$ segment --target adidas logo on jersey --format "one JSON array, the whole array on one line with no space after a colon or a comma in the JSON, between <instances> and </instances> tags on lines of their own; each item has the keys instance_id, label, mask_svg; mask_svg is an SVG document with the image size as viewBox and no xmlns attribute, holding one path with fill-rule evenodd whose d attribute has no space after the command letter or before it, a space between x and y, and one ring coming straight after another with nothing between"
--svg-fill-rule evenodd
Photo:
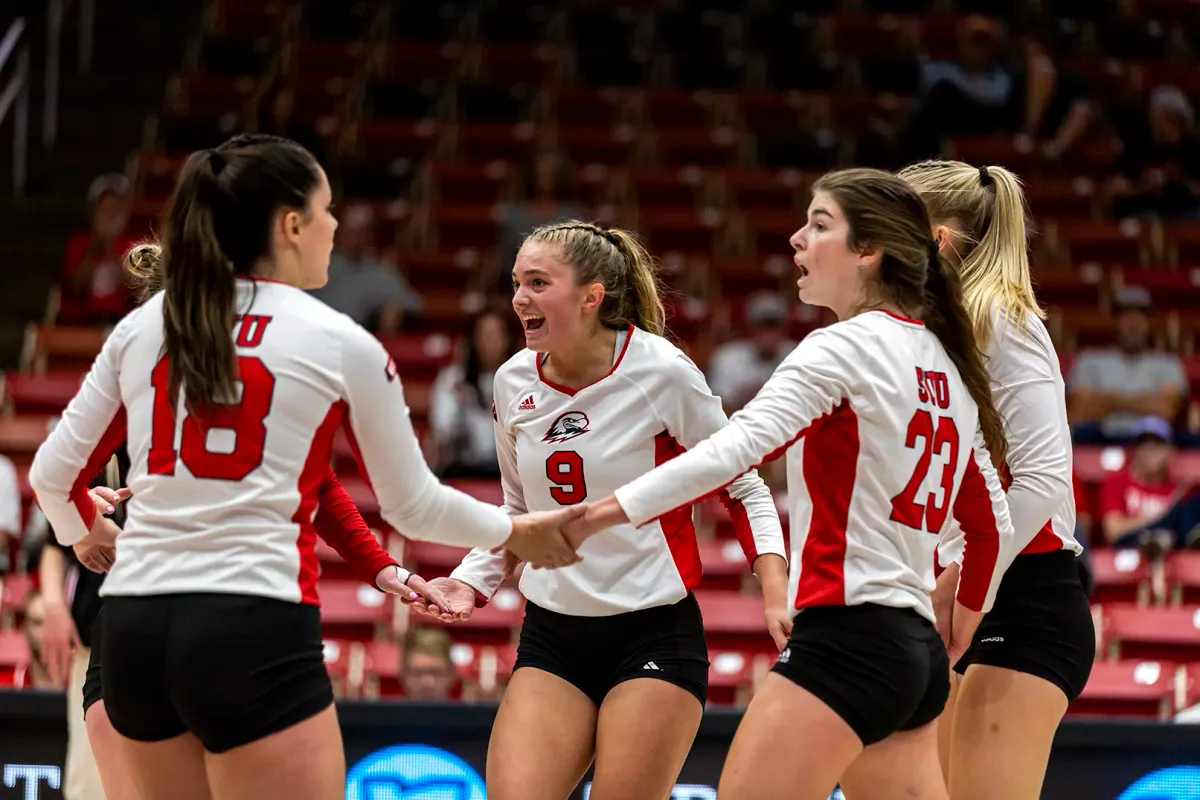
<instances>
[{"instance_id":1,"label":"adidas logo on jersey","mask_svg":"<svg viewBox=\"0 0 1200 800\"><path fill-rule=\"evenodd\" d=\"M662 670L652 661L645 663L643 669L645 670L658 671Z\"/></svg>"},{"instance_id":2,"label":"adidas logo on jersey","mask_svg":"<svg viewBox=\"0 0 1200 800\"><path fill-rule=\"evenodd\" d=\"M536 406L534 400L533 395L530 395L518 405L518 410L535 410Z\"/></svg>"},{"instance_id":3,"label":"adidas logo on jersey","mask_svg":"<svg viewBox=\"0 0 1200 800\"><path fill-rule=\"evenodd\" d=\"M776 663L785 664L789 663L790 657L790 648L783 650L780 654Z\"/></svg>"}]
</instances>

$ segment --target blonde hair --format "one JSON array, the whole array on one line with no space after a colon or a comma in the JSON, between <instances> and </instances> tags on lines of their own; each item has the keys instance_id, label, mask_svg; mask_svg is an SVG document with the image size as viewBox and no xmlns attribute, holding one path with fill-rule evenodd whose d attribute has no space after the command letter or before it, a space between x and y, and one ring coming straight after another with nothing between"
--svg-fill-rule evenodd
<instances>
[{"instance_id":1,"label":"blonde hair","mask_svg":"<svg viewBox=\"0 0 1200 800\"><path fill-rule=\"evenodd\" d=\"M632 324L657 336L665 333L665 312L654 260L635 234L618 228L606 228L576 219L537 227L524 241L543 242L561 247L564 260L573 268L578 285L601 284L605 290L605 296L600 306L599 317L601 324L609 328L620 330Z\"/></svg>"},{"instance_id":2,"label":"blonde hair","mask_svg":"<svg viewBox=\"0 0 1200 800\"><path fill-rule=\"evenodd\" d=\"M1032 285L1028 252L1028 236L1031 224L1020 180L1014 173L1000 166L975 167L960 161L926 161L907 166L898 175L915 188L927 205L934 225L944 224L953 229L951 246L945 256L959 269L962 280L963 300L980 345L986 347L994 335L991 314L994 305L1013 324L1022 330L1029 315L1045 320L1047 314L1037 301Z\"/></svg>"},{"instance_id":3,"label":"blonde hair","mask_svg":"<svg viewBox=\"0 0 1200 800\"><path fill-rule=\"evenodd\" d=\"M128 251L124 258L124 266L129 275L139 301L143 302L163 288L162 263L162 247L156 242L148 241L137 244Z\"/></svg>"}]
</instances>

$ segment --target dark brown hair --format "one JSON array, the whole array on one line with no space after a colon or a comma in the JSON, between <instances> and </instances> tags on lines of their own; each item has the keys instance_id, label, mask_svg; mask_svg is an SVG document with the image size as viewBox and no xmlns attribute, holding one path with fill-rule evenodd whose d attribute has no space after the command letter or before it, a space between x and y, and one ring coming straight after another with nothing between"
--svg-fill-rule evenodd
<instances>
[{"instance_id":1,"label":"dark brown hair","mask_svg":"<svg viewBox=\"0 0 1200 800\"><path fill-rule=\"evenodd\" d=\"M320 167L310 152L291 140L265 135L238 135L214 149L193 153L184 165L165 215L160 243L141 243L127 254L125 263L144 297L163 290L164 348L168 360L170 394L173 404L182 385L190 408L206 408L233 398L238 374L232 333L235 313L236 277L250 275L258 263L271 255L272 229L277 211L284 209L309 213L311 196L320 182Z\"/></svg>"},{"instance_id":2,"label":"dark brown hair","mask_svg":"<svg viewBox=\"0 0 1200 800\"><path fill-rule=\"evenodd\" d=\"M838 203L848 223L848 246L859 252L871 247L881 253L878 285L870 288L888 298L911 316L921 319L929 330L936 335L955 366L978 409L980 423L993 463L1003 464L1007 451L1001 418L993 402L985 360L963 302L961 281L957 271L938 254L932 238L929 212L914 188L902 179L880 170L856 168L829 173L818 180L813 190L826 192Z\"/></svg>"}]
</instances>

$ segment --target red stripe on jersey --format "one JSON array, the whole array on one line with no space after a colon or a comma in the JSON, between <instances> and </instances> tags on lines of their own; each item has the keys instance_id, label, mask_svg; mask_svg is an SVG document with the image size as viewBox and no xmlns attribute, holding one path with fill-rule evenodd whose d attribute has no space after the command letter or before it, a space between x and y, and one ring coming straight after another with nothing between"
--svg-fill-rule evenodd
<instances>
[{"instance_id":1,"label":"red stripe on jersey","mask_svg":"<svg viewBox=\"0 0 1200 800\"><path fill-rule=\"evenodd\" d=\"M668 512L658 519L673 559L685 587L690 591L698 585L702 576L702 569L692 516L692 504L687 504ZM655 437L655 467L660 466L686 451L673 436L664 430Z\"/></svg>"},{"instance_id":2,"label":"red stripe on jersey","mask_svg":"<svg viewBox=\"0 0 1200 800\"><path fill-rule=\"evenodd\" d=\"M857 417L845 399L832 413L814 422L807 431L803 457L803 472L812 508L812 514L807 535L800 555L800 575L794 605L797 609L813 606L845 604L844 566L849 508L855 484L860 443Z\"/></svg>"},{"instance_id":3,"label":"red stripe on jersey","mask_svg":"<svg viewBox=\"0 0 1200 800\"><path fill-rule=\"evenodd\" d=\"M1020 554L1034 554L1054 552L1065 548L1065 542L1053 531L1053 521L1050 520L1041 528L1030 543L1022 550Z\"/></svg>"},{"instance_id":4,"label":"red stripe on jersey","mask_svg":"<svg viewBox=\"0 0 1200 800\"><path fill-rule=\"evenodd\" d=\"M535 363L538 376L541 381L551 388L568 396L574 396L577 392L602 380L613 374L620 364L633 337L634 327L632 323L628 327L626 338L617 357L608 373L593 383L577 389L560 384L549 379L542 372L542 354L535 352Z\"/></svg>"},{"instance_id":5,"label":"red stripe on jersey","mask_svg":"<svg viewBox=\"0 0 1200 800\"><path fill-rule=\"evenodd\" d=\"M122 404L118 409L112 420L94 447L87 461L74 482L70 495L86 527L90 530L96 519L96 508L88 492L90 483L101 471L126 437L127 421L125 409Z\"/></svg>"},{"instance_id":6,"label":"red stripe on jersey","mask_svg":"<svg viewBox=\"0 0 1200 800\"><path fill-rule=\"evenodd\" d=\"M1053 531L1053 520L1049 519L1042 527L1031 541L1025 547L1020 554L1036 554L1054 552L1066 548L1066 543ZM1002 489L1007 493L1013 481L1007 463L1002 463L998 470Z\"/></svg>"},{"instance_id":7,"label":"red stripe on jersey","mask_svg":"<svg viewBox=\"0 0 1200 800\"><path fill-rule=\"evenodd\" d=\"M752 566L758 555L756 543L746 510L741 500L732 496L727 488L719 493L720 501L730 515L735 536L743 551L748 563Z\"/></svg>"},{"instance_id":8,"label":"red stripe on jersey","mask_svg":"<svg viewBox=\"0 0 1200 800\"><path fill-rule=\"evenodd\" d=\"M987 483L977 464L976 451L971 449L953 513L964 533L964 547L957 596L958 601L971 610L978 611L982 609L991 582L999 552L999 535Z\"/></svg>"},{"instance_id":9,"label":"red stripe on jersey","mask_svg":"<svg viewBox=\"0 0 1200 800\"><path fill-rule=\"evenodd\" d=\"M884 309L875 309L893 318L903 322L924 327L924 322L918 319L909 317Z\"/></svg>"},{"instance_id":10,"label":"red stripe on jersey","mask_svg":"<svg viewBox=\"0 0 1200 800\"><path fill-rule=\"evenodd\" d=\"M298 486L301 501L291 519L300 527L297 543L299 558L298 580L302 603L318 605L319 599L316 586L319 573L319 566L315 548L316 534L314 519L318 507L321 488L329 474L333 439L337 430L346 416L347 404L340 400L332 404L325 417L315 431L309 451L299 476Z\"/></svg>"}]
</instances>

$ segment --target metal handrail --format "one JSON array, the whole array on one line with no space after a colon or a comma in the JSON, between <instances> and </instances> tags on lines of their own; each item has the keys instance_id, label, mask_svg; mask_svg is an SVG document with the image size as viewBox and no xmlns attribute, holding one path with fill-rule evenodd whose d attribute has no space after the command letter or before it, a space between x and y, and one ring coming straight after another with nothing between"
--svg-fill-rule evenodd
<instances>
[{"instance_id":1,"label":"metal handrail","mask_svg":"<svg viewBox=\"0 0 1200 800\"><path fill-rule=\"evenodd\" d=\"M61 47L62 31L72 0L49 0L46 45L45 85L42 134L43 147L48 150L54 146L57 137L58 105L61 65ZM77 75L83 78L90 70L93 56L95 7L94 0L79 0L79 37L77 59Z\"/></svg>"},{"instance_id":2,"label":"metal handrail","mask_svg":"<svg viewBox=\"0 0 1200 800\"><path fill-rule=\"evenodd\" d=\"M0 126L4 123L10 110L14 109L13 158L13 195L19 197L24 195L27 173L29 80L29 51L22 39L26 27L24 18L18 18L10 26L0 44L0 71L15 57L15 72L0 92Z\"/></svg>"}]
</instances>

